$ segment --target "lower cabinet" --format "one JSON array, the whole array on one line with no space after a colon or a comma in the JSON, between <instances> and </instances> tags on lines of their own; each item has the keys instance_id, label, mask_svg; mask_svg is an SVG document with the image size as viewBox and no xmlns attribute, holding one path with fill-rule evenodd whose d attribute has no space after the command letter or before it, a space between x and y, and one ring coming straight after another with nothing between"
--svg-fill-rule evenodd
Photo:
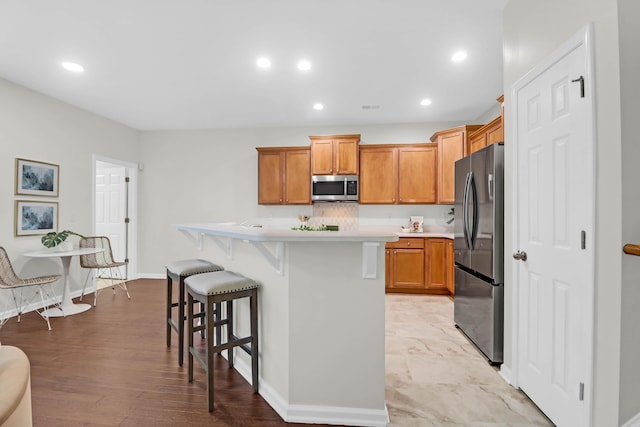
<instances>
[{"instance_id":1,"label":"lower cabinet","mask_svg":"<svg viewBox=\"0 0 640 427\"><path fill-rule=\"evenodd\" d=\"M385 267L386 292L411 293L453 294L453 243L450 239L440 238L430 238L412 237L410 238L401 238L396 242L387 243L385 251L386 269ZM452 255L447 256L450 250Z\"/></svg>"}]
</instances>

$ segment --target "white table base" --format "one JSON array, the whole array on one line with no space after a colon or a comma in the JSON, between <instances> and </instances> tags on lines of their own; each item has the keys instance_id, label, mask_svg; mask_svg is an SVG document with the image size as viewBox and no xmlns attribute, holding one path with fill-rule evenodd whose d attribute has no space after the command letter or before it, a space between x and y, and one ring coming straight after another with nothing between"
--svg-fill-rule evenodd
<instances>
[{"instance_id":1,"label":"white table base","mask_svg":"<svg viewBox=\"0 0 640 427\"><path fill-rule=\"evenodd\" d=\"M63 317L84 312L91 308L91 304L77 304L73 303L70 293L69 274L71 260L74 255L83 255L92 253L103 252L102 248L82 248L69 251L39 251L26 253L25 256L40 258L60 257L63 268L62 280L64 285L62 299L60 303L53 307L44 311L41 315L51 317Z\"/></svg>"}]
</instances>

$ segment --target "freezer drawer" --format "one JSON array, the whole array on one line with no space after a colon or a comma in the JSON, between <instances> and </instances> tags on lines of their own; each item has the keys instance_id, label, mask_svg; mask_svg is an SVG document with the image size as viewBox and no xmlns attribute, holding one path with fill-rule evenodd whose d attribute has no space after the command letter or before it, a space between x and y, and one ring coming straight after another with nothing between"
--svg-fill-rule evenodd
<instances>
[{"instance_id":1,"label":"freezer drawer","mask_svg":"<svg viewBox=\"0 0 640 427\"><path fill-rule=\"evenodd\" d=\"M504 287L500 285L493 285L457 267L455 267L455 285L456 293L454 303L454 322L460 329L478 348L489 360L493 364L503 363L504 295Z\"/></svg>"}]
</instances>

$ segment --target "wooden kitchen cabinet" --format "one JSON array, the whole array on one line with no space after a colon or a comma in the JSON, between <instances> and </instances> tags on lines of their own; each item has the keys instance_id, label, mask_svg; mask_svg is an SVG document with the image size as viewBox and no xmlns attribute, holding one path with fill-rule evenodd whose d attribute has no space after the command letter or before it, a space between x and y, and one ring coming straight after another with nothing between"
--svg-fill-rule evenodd
<instances>
[{"instance_id":1,"label":"wooden kitchen cabinet","mask_svg":"<svg viewBox=\"0 0 640 427\"><path fill-rule=\"evenodd\" d=\"M359 153L358 151L360 135L356 134L352 135L310 136L311 142L311 175L358 175L358 169Z\"/></svg>"},{"instance_id":2,"label":"wooden kitchen cabinet","mask_svg":"<svg viewBox=\"0 0 640 427\"><path fill-rule=\"evenodd\" d=\"M477 151L496 142L502 142L504 139L503 127L502 122L502 117L500 115L489 123L472 133L469 137L469 154Z\"/></svg>"},{"instance_id":3,"label":"wooden kitchen cabinet","mask_svg":"<svg viewBox=\"0 0 640 427\"><path fill-rule=\"evenodd\" d=\"M437 144L422 144L419 146L398 147L398 199L399 203L421 203L425 204L437 202L437 182L436 178L437 170Z\"/></svg>"},{"instance_id":4,"label":"wooden kitchen cabinet","mask_svg":"<svg viewBox=\"0 0 640 427\"><path fill-rule=\"evenodd\" d=\"M386 293L411 293L440 294L444 295L453 294L453 243L452 239L440 238L404 237L395 242L388 242L385 247L385 273Z\"/></svg>"},{"instance_id":5,"label":"wooden kitchen cabinet","mask_svg":"<svg viewBox=\"0 0 640 427\"><path fill-rule=\"evenodd\" d=\"M360 146L360 169L359 182L360 186L359 199L359 204L418 204L437 203L437 181L436 177L437 167L437 144L387 144L385 145L366 145Z\"/></svg>"},{"instance_id":6,"label":"wooden kitchen cabinet","mask_svg":"<svg viewBox=\"0 0 640 427\"><path fill-rule=\"evenodd\" d=\"M468 154L468 138L469 134L482 127L482 125L466 125L437 132L432 135L430 140L437 143L438 148L437 171L438 182L437 203L442 204L453 204L455 201L455 162Z\"/></svg>"},{"instance_id":7,"label":"wooden kitchen cabinet","mask_svg":"<svg viewBox=\"0 0 640 427\"><path fill-rule=\"evenodd\" d=\"M454 283L455 271L454 245L454 240L450 239L447 239L446 246L446 251L445 255L446 259L445 264L446 262L447 275L445 280L446 282L446 286L451 296L455 296L455 287Z\"/></svg>"},{"instance_id":8,"label":"wooden kitchen cabinet","mask_svg":"<svg viewBox=\"0 0 640 427\"><path fill-rule=\"evenodd\" d=\"M425 238L425 249L426 264L425 277L425 288L431 292L429 293L450 294L447 285L447 280L449 275L449 271L447 253L447 243L451 239L439 238Z\"/></svg>"},{"instance_id":9,"label":"wooden kitchen cabinet","mask_svg":"<svg viewBox=\"0 0 640 427\"><path fill-rule=\"evenodd\" d=\"M271 147L267 148L257 148L258 154L258 204L311 204L310 151L309 147Z\"/></svg>"},{"instance_id":10,"label":"wooden kitchen cabinet","mask_svg":"<svg viewBox=\"0 0 640 427\"><path fill-rule=\"evenodd\" d=\"M388 260L386 267L386 273L387 281L386 286L388 291L393 292L411 292L415 290L423 290L425 287L425 259L424 238L401 238L396 242L388 242L385 249L385 259Z\"/></svg>"},{"instance_id":11,"label":"wooden kitchen cabinet","mask_svg":"<svg viewBox=\"0 0 640 427\"><path fill-rule=\"evenodd\" d=\"M359 196L359 204L396 204L397 182L397 150L392 146L386 146L372 145L370 146L360 146L360 153Z\"/></svg>"}]
</instances>

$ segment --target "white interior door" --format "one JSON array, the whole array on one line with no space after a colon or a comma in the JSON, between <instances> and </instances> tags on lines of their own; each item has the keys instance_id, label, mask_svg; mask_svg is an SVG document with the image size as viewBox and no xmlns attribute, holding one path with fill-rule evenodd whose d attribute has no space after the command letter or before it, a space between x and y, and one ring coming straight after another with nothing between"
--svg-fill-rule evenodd
<instances>
[{"instance_id":1,"label":"white interior door","mask_svg":"<svg viewBox=\"0 0 640 427\"><path fill-rule=\"evenodd\" d=\"M125 219L127 215L126 209L127 197L125 178L126 178L126 168L123 166L101 162L96 162L96 186L95 190L96 216L95 220L96 234L109 237L112 247L113 255L115 260L120 261L124 260L126 256L126 228Z\"/></svg>"},{"instance_id":2,"label":"white interior door","mask_svg":"<svg viewBox=\"0 0 640 427\"><path fill-rule=\"evenodd\" d=\"M558 427L589 425L590 411L585 394L590 386L593 308L592 304L594 267L593 254L593 153L593 132L591 126L592 97L587 89L589 72L587 49L584 42L571 47L523 86L513 91L516 105L516 158L517 187L516 250L526 252L526 260L514 260L517 280L517 374L518 384Z\"/></svg>"}]
</instances>

